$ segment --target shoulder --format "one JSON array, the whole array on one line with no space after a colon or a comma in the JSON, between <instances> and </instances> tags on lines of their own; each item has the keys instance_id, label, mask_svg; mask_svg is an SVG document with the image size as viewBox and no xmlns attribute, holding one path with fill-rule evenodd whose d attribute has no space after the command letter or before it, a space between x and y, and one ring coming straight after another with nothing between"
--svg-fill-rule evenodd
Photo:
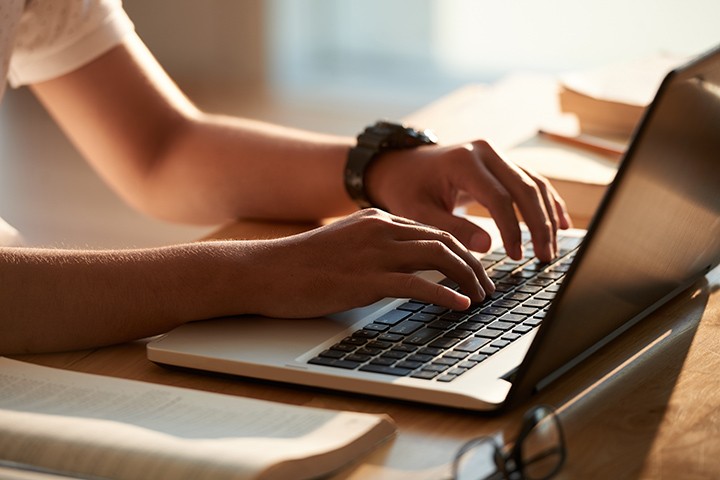
<instances>
[{"instance_id":1,"label":"shoulder","mask_svg":"<svg viewBox=\"0 0 720 480\"><path fill-rule=\"evenodd\" d=\"M89 62L119 43L126 34L133 30L133 26L122 8L120 0L28 0L17 30L9 77L10 83L16 86L40 82L69 72Z\"/></svg>"}]
</instances>

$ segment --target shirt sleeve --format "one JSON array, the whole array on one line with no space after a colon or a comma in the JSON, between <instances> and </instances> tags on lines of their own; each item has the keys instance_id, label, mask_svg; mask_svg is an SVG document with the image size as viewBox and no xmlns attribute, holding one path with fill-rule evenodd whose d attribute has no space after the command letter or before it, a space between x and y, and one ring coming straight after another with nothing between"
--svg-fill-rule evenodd
<instances>
[{"instance_id":1,"label":"shirt sleeve","mask_svg":"<svg viewBox=\"0 0 720 480\"><path fill-rule=\"evenodd\" d=\"M88 63L120 43L126 35L134 31L134 26L122 8L121 0L29 0L18 27L9 69L8 80L11 86L16 87L48 80L70 72Z\"/></svg>"}]
</instances>

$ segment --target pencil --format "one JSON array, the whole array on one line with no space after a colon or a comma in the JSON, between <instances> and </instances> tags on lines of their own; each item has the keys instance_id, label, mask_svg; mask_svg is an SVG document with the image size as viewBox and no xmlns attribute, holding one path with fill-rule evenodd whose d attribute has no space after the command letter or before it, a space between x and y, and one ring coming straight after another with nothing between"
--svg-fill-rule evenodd
<instances>
[{"instance_id":1,"label":"pencil","mask_svg":"<svg viewBox=\"0 0 720 480\"><path fill-rule=\"evenodd\" d=\"M615 142L592 136L585 134L581 134L577 136L568 136L539 129L538 134L551 140L604 155L618 162L625 153L625 149Z\"/></svg>"}]
</instances>

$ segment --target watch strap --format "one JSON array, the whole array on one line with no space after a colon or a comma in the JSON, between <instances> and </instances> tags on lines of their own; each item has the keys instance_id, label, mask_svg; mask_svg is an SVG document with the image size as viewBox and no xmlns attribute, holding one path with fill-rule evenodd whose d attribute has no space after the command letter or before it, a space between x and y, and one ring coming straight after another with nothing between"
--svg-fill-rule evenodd
<instances>
[{"instance_id":1,"label":"watch strap","mask_svg":"<svg viewBox=\"0 0 720 480\"><path fill-rule=\"evenodd\" d=\"M345 186L349 195L361 209L375 206L368 196L365 184L365 175L369 166L381 153L391 150L395 150L413 148L424 145L429 145L437 143L436 137L429 130L422 131L396 123L381 121L367 128L357 136L357 144L349 150L344 175Z\"/></svg>"}]
</instances>

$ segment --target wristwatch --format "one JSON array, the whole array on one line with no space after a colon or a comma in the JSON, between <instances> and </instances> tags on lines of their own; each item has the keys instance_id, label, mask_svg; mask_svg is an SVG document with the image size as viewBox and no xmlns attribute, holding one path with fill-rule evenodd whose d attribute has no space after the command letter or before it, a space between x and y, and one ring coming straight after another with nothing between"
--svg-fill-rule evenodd
<instances>
[{"instance_id":1,"label":"wristwatch","mask_svg":"<svg viewBox=\"0 0 720 480\"><path fill-rule=\"evenodd\" d=\"M374 206L367 194L365 186L365 174L369 166L381 153L391 150L414 148L424 145L437 144L437 137L429 130L419 130L400 124L384 121L380 121L364 129L362 133L357 136L357 144L350 149L344 173L344 180L346 189L351 198L357 203L360 208L368 208Z\"/></svg>"}]
</instances>

